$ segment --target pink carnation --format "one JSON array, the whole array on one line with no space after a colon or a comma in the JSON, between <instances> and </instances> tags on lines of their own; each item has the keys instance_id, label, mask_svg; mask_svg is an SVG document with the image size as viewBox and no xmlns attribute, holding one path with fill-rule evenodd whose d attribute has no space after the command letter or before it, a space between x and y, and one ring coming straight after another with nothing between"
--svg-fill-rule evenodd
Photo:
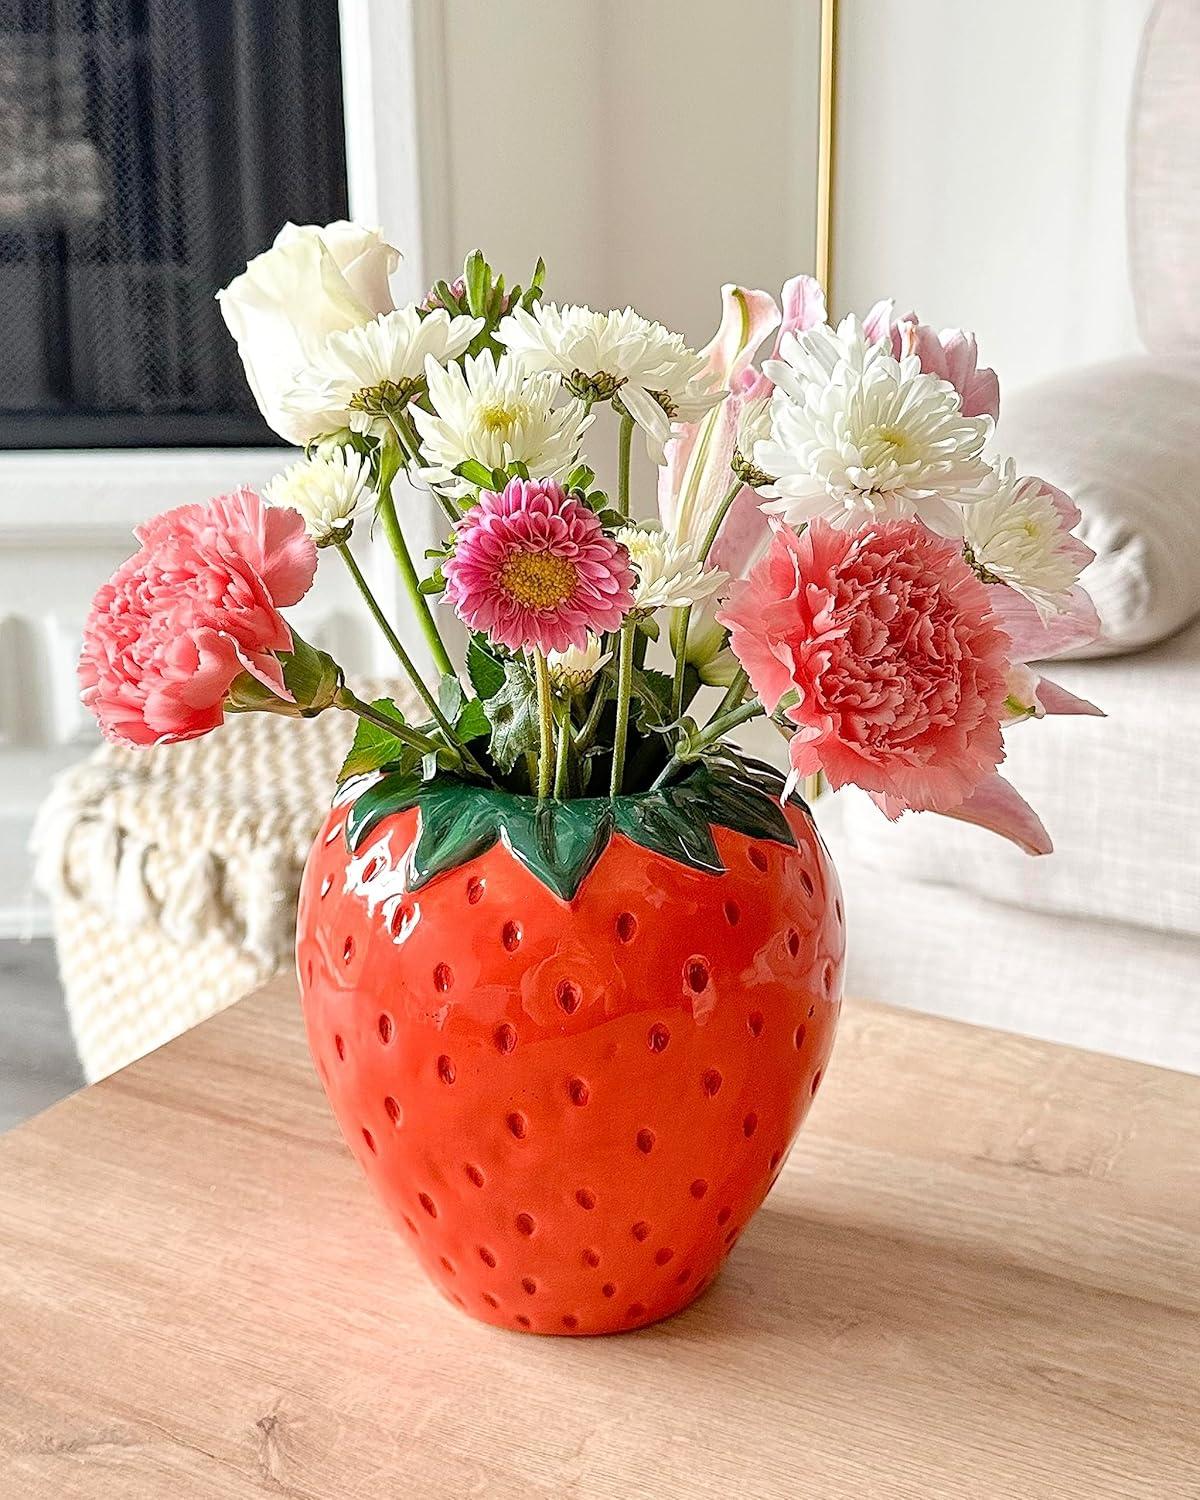
<instances>
[{"instance_id":1,"label":"pink carnation","mask_svg":"<svg viewBox=\"0 0 1200 1500\"><path fill-rule=\"evenodd\" d=\"M121 744L139 746L196 738L222 723L224 699L234 678L246 670L280 696L290 699L275 652L292 649L292 635L277 607L296 603L311 587L317 555L299 514L286 508L268 508L254 491L243 488L204 504L185 506L159 516L134 532L142 548L97 592L85 628L79 671L83 702L95 713L105 736Z\"/></svg>"},{"instance_id":2,"label":"pink carnation","mask_svg":"<svg viewBox=\"0 0 1200 1500\"><path fill-rule=\"evenodd\" d=\"M485 492L459 525L454 556L445 564L446 596L469 627L514 651L533 646L544 653L586 646L589 635L615 630L632 605L634 576L626 549L608 536L591 510L552 481L513 479L501 493Z\"/></svg>"},{"instance_id":3,"label":"pink carnation","mask_svg":"<svg viewBox=\"0 0 1200 1500\"><path fill-rule=\"evenodd\" d=\"M988 415L995 421L999 413L999 386L995 371L987 367L979 368L976 336L958 329L945 329L939 333L929 325L921 323L913 311L894 318L894 305L890 300L875 304L864 320L864 333L874 342L889 340L894 358L916 354L922 371L948 381L958 391L964 416Z\"/></svg>"},{"instance_id":4,"label":"pink carnation","mask_svg":"<svg viewBox=\"0 0 1200 1500\"><path fill-rule=\"evenodd\" d=\"M732 592L721 621L731 629L731 645L769 712L793 689L799 699L785 714L797 727L790 744L791 764L801 776L823 770L833 788L852 783L869 790L891 818L908 809L952 810L964 802L1003 758L1001 726L1010 644L992 619L987 588L964 562L958 545L935 535L914 519L843 530L816 519L802 534L778 526L766 556Z\"/></svg>"}]
</instances>

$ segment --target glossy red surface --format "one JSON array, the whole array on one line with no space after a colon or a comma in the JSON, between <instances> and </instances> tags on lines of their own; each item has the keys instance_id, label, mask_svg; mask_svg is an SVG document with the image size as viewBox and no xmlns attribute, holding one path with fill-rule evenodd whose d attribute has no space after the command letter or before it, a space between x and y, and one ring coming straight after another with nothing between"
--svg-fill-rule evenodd
<instances>
[{"instance_id":1,"label":"glossy red surface","mask_svg":"<svg viewBox=\"0 0 1200 1500\"><path fill-rule=\"evenodd\" d=\"M416 832L416 811L392 815L350 856L342 830L347 810L333 809L307 863L300 901L298 963L309 1046L342 1133L401 1232L441 1291L471 1315L504 1327L554 1334L602 1334L644 1325L681 1309L711 1281L773 1182L824 1075L839 1014L844 933L837 877L806 815L789 808L797 849L717 828L713 834L729 871L717 877L677 864L616 836L569 905L551 894L500 845L412 894L405 890L404 856Z\"/></svg>"}]
</instances>

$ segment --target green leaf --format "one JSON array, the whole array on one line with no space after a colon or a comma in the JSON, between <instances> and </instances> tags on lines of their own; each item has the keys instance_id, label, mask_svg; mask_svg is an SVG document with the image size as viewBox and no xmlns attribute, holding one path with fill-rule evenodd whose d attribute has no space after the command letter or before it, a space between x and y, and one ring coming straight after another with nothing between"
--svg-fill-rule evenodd
<instances>
[{"instance_id":1,"label":"green leaf","mask_svg":"<svg viewBox=\"0 0 1200 1500\"><path fill-rule=\"evenodd\" d=\"M469 678L475 691L480 699L490 699L505 683L505 673L503 665L487 648L481 635L473 635L468 645L466 666Z\"/></svg>"},{"instance_id":2,"label":"green leaf","mask_svg":"<svg viewBox=\"0 0 1200 1500\"><path fill-rule=\"evenodd\" d=\"M753 761L741 770L701 763L679 782L654 792L612 799L594 797L539 804L535 798L488 789L444 773L424 783L415 768L391 771L359 795L350 808L346 827L350 847L356 851L386 817L416 806L420 820L410 860L409 888L414 890L443 873L469 862L501 841L536 878L563 900L572 900L616 831L662 857L714 875L725 871L712 834L713 825L729 828L750 837L794 845L796 841L777 801L785 780L771 769Z\"/></svg>"},{"instance_id":3,"label":"green leaf","mask_svg":"<svg viewBox=\"0 0 1200 1500\"><path fill-rule=\"evenodd\" d=\"M481 699L473 699L465 703L455 722L456 736L465 744L489 734L491 729L491 724L486 707Z\"/></svg>"},{"instance_id":4,"label":"green leaf","mask_svg":"<svg viewBox=\"0 0 1200 1500\"><path fill-rule=\"evenodd\" d=\"M464 263L464 277L467 305L472 316L481 317L486 316L491 282L491 271L480 250L474 249Z\"/></svg>"},{"instance_id":5,"label":"green leaf","mask_svg":"<svg viewBox=\"0 0 1200 1500\"><path fill-rule=\"evenodd\" d=\"M492 488L493 480L492 471L477 460L469 459L455 468L454 473L467 480L467 482L480 488Z\"/></svg>"},{"instance_id":6,"label":"green leaf","mask_svg":"<svg viewBox=\"0 0 1200 1500\"><path fill-rule=\"evenodd\" d=\"M724 873L724 868L706 819L694 816L694 810L680 811L672 795L678 788L670 787L659 793L649 793L639 797L623 797L616 800L614 806L616 828L633 842L673 860L713 873Z\"/></svg>"},{"instance_id":7,"label":"green leaf","mask_svg":"<svg viewBox=\"0 0 1200 1500\"><path fill-rule=\"evenodd\" d=\"M506 774L511 771L519 756L527 751L538 749L539 741L536 688L533 676L522 661L514 659L504 662L504 682L501 688L488 699L488 713L491 723L490 753L500 770Z\"/></svg>"},{"instance_id":8,"label":"green leaf","mask_svg":"<svg viewBox=\"0 0 1200 1500\"><path fill-rule=\"evenodd\" d=\"M446 581L442 568L440 566L426 578L418 582L418 589L421 594L427 596L438 595L445 591Z\"/></svg>"},{"instance_id":9,"label":"green leaf","mask_svg":"<svg viewBox=\"0 0 1200 1500\"><path fill-rule=\"evenodd\" d=\"M673 679L665 673L652 669L634 669L631 680L632 692L643 708L638 720L656 728L666 727L672 720Z\"/></svg>"},{"instance_id":10,"label":"green leaf","mask_svg":"<svg viewBox=\"0 0 1200 1500\"><path fill-rule=\"evenodd\" d=\"M451 722L455 721L465 702L465 695L461 684L455 675L448 673L442 676L438 685L438 705L444 717Z\"/></svg>"},{"instance_id":11,"label":"green leaf","mask_svg":"<svg viewBox=\"0 0 1200 1500\"><path fill-rule=\"evenodd\" d=\"M339 784L353 776L365 774L393 764L410 768L418 762L420 754L380 726L365 719L359 719L354 739L337 777ZM379 713L402 725L406 722L401 712L390 699L378 699L371 706Z\"/></svg>"},{"instance_id":12,"label":"green leaf","mask_svg":"<svg viewBox=\"0 0 1200 1500\"><path fill-rule=\"evenodd\" d=\"M572 899L610 840L614 824L611 804L603 799L577 799L573 801L537 803L532 797L509 797L501 812L504 841L518 860L546 886L564 900Z\"/></svg>"}]
</instances>

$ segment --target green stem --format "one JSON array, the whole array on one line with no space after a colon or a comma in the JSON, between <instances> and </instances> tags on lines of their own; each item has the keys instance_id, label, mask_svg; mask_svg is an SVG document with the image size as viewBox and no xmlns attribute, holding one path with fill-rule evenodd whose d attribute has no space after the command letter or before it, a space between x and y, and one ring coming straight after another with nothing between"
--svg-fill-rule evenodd
<instances>
[{"instance_id":1,"label":"green stem","mask_svg":"<svg viewBox=\"0 0 1200 1500\"><path fill-rule=\"evenodd\" d=\"M672 700L672 717L677 720L682 716L687 662L686 653L687 636L690 622L691 606L686 604L673 612L670 629L671 648L674 654L674 666Z\"/></svg>"},{"instance_id":2,"label":"green stem","mask_svg":"<svg viewBox=\"0 0 1200 1500\"><path fill-rule=\"evenodd\" d=\"M385 730L396 739L418 750L423 754L436 754L449 748L451 754L457 754L459 750L453 745L446 747L406 725L401 724L394 718L375 709L361 700L349 689L343 686L334 697L334 705L341 710L351 712Z\"/></svg>"},{"instance_id":3,"label":"green stem","mask_svg":"<svg viewBox=\"0 0 1200 1500\"><path fill-rule=\"evenodd\" d=\"M548 664L545 656L541 651L534 649L539 727L539 747L537 793L539 801L545 801L550 794L554 767L554 720L552 695Z\"/></svg>"},{"instance_id":4,"label":"green stem","mask_svg":"<svg viewBox=\"0 0 1200 1500\"><path fill-rule=\"evenodd\" d=\"M743 701L748 683L748 675L744 668L739 667L713 717L712 722L721 716L738 707Z\"/></svg>"},{"instance_id":5,"label":"green stem","mask_svg":"<svg viewBox=\"0 0 1200 1500\"><path fill-rule=\"evenodd\" d=\"M600 718L608 696L607 679L602 675L598 675L593 698L584 722L575 738L576 755L581 756L591 747L598 729Z\"/></svg>"},{"instance_id":6,"label":"green stem","mask_svg":"<svg viewBox=\"0 0 1200 1500\"><path fill-rule=\"evenodd\" d=\"M699 561L705 562L715 542L721 526L733 502L744 487L743 481L737 479L723 499L708 528L699 553Z\"/></svg>"},{"instance_id":7,"label":"green stem","mask_svg":"<svg viewBox=\"0 0 1200 1500\"><path fill-rule=\"evenodd\" d=\"M556 800L563 800L568 793L569 767L569 752L571 740L570 727L570 711L568 705L558 717L557 728L557 745L553 794Z\"/></svg>"},{"instance_id":8,"label":"green stem","mask_svg":"<svg viewBox=\"0 0 1200 1500\"><path fill-rule=\"evenodd\" d=\"M418 576L398 519L390 479L381 494L378 509L384 533L397 563L405 588L435 664L440 675L453 675L453 667L425 597L420 591Z\"/></svg>"},{"instance_id":9,"label":"green stem","mask_svg":"<svg viewBox=\"0 0 1200 1500\"><path fill-rule=\"evenodd\" d=\"M705 727L704 731L693 739L688 746L689 753L685 756L678 754L673 755L654 782L651 789L656 790L671 780L681 768L697 759L699 753L731 729L748 720L765 713L764 708L756 699L740 708L714 719Z\"/></svg>"},{"instance_id":10,"label":"green stem","mask_svg":"<svg viewBox=\"0 0 1200 1500\"><path fill-rule=\"evenodd\" d=\"M618 481L618 509L623 517L628 518L630 511L630 481L631 449L634 421L630 415L624 415L621 420L619 435Z\"/></svg>"},{"instance_id":11,"label":"green stem","mask_svg":"<svg viewBox=\"0 0 1200 1500\"><path fill-rule=\"evenodd\" d=\"M420 440L411 419L406 411L393 414L389 418L403 454L413 464L420 463ZM461 519L461 513L451 500L430 484L429 490L450 525L456 525Z\"/></svg>"},{"instance_id":12,"label":"green stem","mask_svg":"<svg viewBox=\"0 0 1200 1500\"><path fill-rule=\"evenodd\" d=\"M612 769L610 784L610 797L620 796L623 782L632 686L633 646L634 625L625 622L620 631L618 666L618 681Z\"/></svg>"},{"instance_id":13,"label":"green stem","mask_svg":"<svg viewBox=\"0 0 1200 1500\"><path fill-rule=\"evenodd\" d=\"M388 641L426 708L452 748L458 752L465 764L478 774L486 777L486 772L468 748L458 740L456 732L422 678L409 654L380 607L347 544L339 543L338 550L374 618Z\"/></svg>"}]
</instances>

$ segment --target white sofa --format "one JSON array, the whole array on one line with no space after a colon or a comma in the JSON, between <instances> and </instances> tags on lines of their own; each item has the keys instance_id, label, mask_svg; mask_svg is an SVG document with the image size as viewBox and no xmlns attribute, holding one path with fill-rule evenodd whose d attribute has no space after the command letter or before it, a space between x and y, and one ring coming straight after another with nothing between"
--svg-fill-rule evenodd
<instances>
[{"instance_id":1,"label":"white sofa","mask_svg":"<svg viewBox=\"0 0 1200 1500\"><path fill-rule=\"evenodd\" d=\"M891 827L864 798L843 792L817 806L846 887L851 992L1200 1073L1200 429L1200 72L1200 6L1193 0L1159 0L1147 25L1130 120L1129 216L1133 289L1146 356L1073 372L1002 400L997 447L1074 496L1083 511L1082 532L1099 556L1083 578L1097 603L1105 634L1087 659L1055 664L1049 675L1106 710L1107 719L1051 718L1010 732L1007 774L1038 810L1057 844L1055 855L1034 861L977 829L936 817L908 818Z\"/></svg>"}]
</instances>

